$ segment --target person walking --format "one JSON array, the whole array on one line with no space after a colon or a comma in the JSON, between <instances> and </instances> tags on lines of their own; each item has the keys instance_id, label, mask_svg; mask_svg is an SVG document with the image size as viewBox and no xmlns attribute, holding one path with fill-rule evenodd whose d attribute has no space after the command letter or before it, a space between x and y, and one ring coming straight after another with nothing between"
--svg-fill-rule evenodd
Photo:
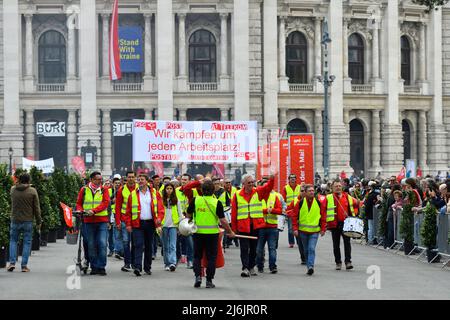
<instances>
[{"instance_id":1,"label":"person walking","mask_svg":"<svg viewBox=\"0 0 450 320\"><path fill-rule=\"evenodd\" d=\"M205 179L202 184L202 192L203 196L198 195L191 200L187 212L188 216L193 219L197 227L197 230L193 237L194 243L194 270L195 278L194 287L199 288L202 282L201 271L201 262L204 252L208 262L206 270L206 288L214 288L215 286L212 281L215 275L219 236L219 222L226 230L232 239L235 235L233 231L230 227L224 215L222 203L213 197L214 189L214 183L209 179Z\"/></svg>"},{"instance_id":2,"label":"person walking","mask_svg":"<svg viewBox=\"0 0 450 320\"><path fill-rule=\"evenodd\" d=\"M146 274L151 275L152 253L155 229L161 227L161 220L164 220L164 208L159 193L156 189L149 185L148 177L144 174L140 174L138 178L139 187L132 192L129 196L126 209L125 220L127 232L131 233L134 245L134 275L141 276L142 269ZM143 269L142 267L143 255L144 259Z\"/></svg>"},{"instance_id":3,"label":"person walking","mask_svg":"<svg viewBox=\"0 0 450 320\"><path fill-rule=\"evenodd\" d=\"M189 269L193 269L193 260L194 250L193 245L194 247L192 235L187 236L179 235L178 240L176 240L180 242L177 248L179 247L181 252L181 263L186 263L186 267ZM184 173L181 178L181 186L176 188L176 193L177 199L180 203L183 216L186 216L186 212L189 204L188 198L182 190L181 192L181 188L190 182L191 178L190 174Z\"/></svg>"},{"instance_id":4,"label":"person walking","mask_svg":"<svg viewBox=\"0 0 450 320\"><path fill-rule=\"evenodd\" d=\"M294 235L299 238L299 243L301 243L304 248L307 264L307 274L311 276L314 272L315 254L315 249L318 241L319 235L323 236L326 231L326 206L315 197L315 193L314 186L309 184L302 187L305 189L305 197L296 203L293 211L292 222L293 220Z\"/></svg>"},{"instance_id":5,"label":"person walking","mask_svg":"<svg viewBox=\"0 0 450 320\"><path fill-rule=\"evenodd\" d=\"M162 237L163 243L164 263L166 271L175 271L177 262L176 250L178 225L180 220L182 219L182 210L180 201L178 201L176 194L174 185L171 183L167 184L162 192L164 197L162 199L165 212L161 223L162 225Z\"/></svg>"},{"instance_id":6,"label":"person walking","mask_svg":"<svg viewBox=\"0 0 450 320\"><path fill-rule=\"evenodd\" d=\"M292 201L300 195L301 190L301 186L297 183L297 179L295 174L289 174L289 183L280 191L288 207L292 202ZM295 238L293 234L292 224L292 220L288 216L288 237L289 247L293 249L295 242ZM301 259L304 263L304 256L303 247L297 243L301 254Z\"/></svg>"},{"instance_id":7,"label":"person walking","mask_svg":"<svg viewBox=\"0 0 450 320\"><path fill-rule=\"evenodd\" d=\"M124 256L124 266L120 269L125 272L129 272L132 271L132 267L134 256L133 251L133 247L131 244L131 233L128 232L126 227L125 220L126 211L130 194L136 189L136 176L134 171L128 171L126 174L126 184L118 190L116 194L115 207L115 221L117 230L121 239L123 248Z\"/></svg>"},{"instance_id":8,"label":"person walking","mask_svg":"<svg viewBox=\"0 0 450 320\"><path fill-rule=\"evenodd\" d=\"M341 270L342 264L340 246L340 239L342 236L344 244L345 260L346 270L354 269L351 260L351 247L350 238L343 234L343 230L344 220L349 216L356 216L358 213L359 201L342 191L342 185L339 179L333 181L332 186L332 194L327 195L325 201L324 199L327 212L327 216L326 220L328 225L328 229L332 231L333 249L336 266L336 270Z\"/></svg>"},{"instance_id":9,"label":"person walking","mask_svg":"<svg viewBox=\"0 0 450 320\"><path fill-rule=\"evenodd\" d=\"M231 181L229 178L225 178L227 179L224 179L224 187L223 191L218 198L218 199L222 204L224 208L224 212L228 222L231 226L231 201L237 191L237 190L233 185L232 187ZM226 232L224 235L224 248L229 248L229 247L232 242L233 239L236 246L237 247L238 246L238 242L237 238L232 239L228 239Z\"/></svg>"},{"instance_id":10,"label":"person walking","mask_svg":"<svg viewBox=\"0 0 450 320\"><path fill-rule=\"evenodd\" d=\"M114 254L117 259L122 260L124 255L123 244L122 238L119 235L119 231L117 228L115 218L116 197L118 191L121 187L121 179L120 175L116 174L113 178L112 196L110 200L111 208L111 217L110 221L113 232L114 242Z\"/></svg>"},{"instance_id":11,"label":"person walking","mask_svg":"<svg viewBox=\"0 0 450 320\"><path fill-rule=\"evenodd\" d=\"M30 272L28 266L28 262L31 251L31 247L33 232L33 220L35 220L37 229L40 232L41 225L42 221L40 208L39 197L36 189L31 186L30 182L31 178L28 173L23 173L19 178L19 183L11 188L10 192L11 200L11 219L10 230L9 261L8 271L12 272L15 268L17 256L17 243L19 239L19 235L23 233L23 247L21 265L22 272Z\"/></svg>"},{"instance_id":12,"label":"person walking","mask_svg":"<svg viewBox=\"0 0 450 320\"><path fill-rule=\"evenodd\" d=\"M266 224L264 219L262 199L267 201L274 186L274 176L270 176L269 182L262 186L255 187L255 180L253 176L249 174L245 174L242 178L243 186L242 190L236 193L232 201L232 213L231 215L233 232L238 232L243 235L256 237L258 234L258 229L264 228ZM256 262L256 249L258 240L244 238L240 238L240 254L242 266L242 270L241 277L248 277L257 275L254 269Z\"/></svg>"},{"instance_id":13,"label":"person walking","mask_svg":"<svg viewBox=\"0 0 450 320\"><path fill-rule=\"evenodd\" d=\"M107 210L110 202L109 193L108 189L102 187L102 176L100 172L94 171L90 176L90 183L86 186L82 187L78 195L76 207L76 210L85 212L84 223L86 227L88 241L89 261L91 265L91 275L106 275L107 253L107 249L108 227L109 219Z\"/></svg>"}]
</instances>

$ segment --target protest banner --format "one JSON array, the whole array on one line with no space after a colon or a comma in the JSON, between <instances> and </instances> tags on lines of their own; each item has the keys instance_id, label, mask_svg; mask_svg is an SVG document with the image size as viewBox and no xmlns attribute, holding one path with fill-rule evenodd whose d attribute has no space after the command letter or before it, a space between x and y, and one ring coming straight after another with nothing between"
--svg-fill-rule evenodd
<instances>
[{"instance_id":1,"label":"protest banner","mask_svg":"<svg viewBox=\"0 0 450 320\"><path fill-rule=\"evenodd\" d=\"M46 160L36 161L30 160L26 158L22 158L22 168L29 171L33 166L43 171L43 173L52 173L54 170L54 162L53 158L45 159Z\"/></svg>"}]
</instances>

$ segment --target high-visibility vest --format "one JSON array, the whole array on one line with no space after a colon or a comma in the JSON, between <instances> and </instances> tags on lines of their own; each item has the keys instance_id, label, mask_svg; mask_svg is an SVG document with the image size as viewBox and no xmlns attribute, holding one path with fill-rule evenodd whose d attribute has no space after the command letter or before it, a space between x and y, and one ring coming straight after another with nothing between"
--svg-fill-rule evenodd
<instances>
[{"instance_id":1,"label":"high-visibility vest","mask_svg":"<svg viewBox=\"0 0 450 320\"><path fill-rule=\"evenodd\" d=\"M224 207L225 209L226 205L226 197L228 194L228 197L230 200L231 203L231 200L234 196L237 191L238 190L234 187L232 187L231 192L232 193L230 193L226 191L223 192L218 199L222 204Z\"/></svg>"},{"instance_id":2,"label":"high-visibility vest","mask_svg":"<svg viewBox=\"0 0 450 320\"><path fill-rule=\"evenodd\" d=\"M259 200L258 194L256 191L251 198L250 202L247 202L244 197L243 197L238 193L236 193L237 207L237 220L242 220L247 219L250 215L250 218L264 218L263 211L263 206L262 201Z\"/></svg>"},{"instance_id":3,"label":"high-visibility vest","mask_svg":"<svg viewBox=\"0 0 450 320\"><path fill-rule=\"evenodd\" d=\"M276 192L272 191L267 201L266 201L263 199L262 201L263 209L274 208L277 197L277 196ZM266 224L272 224L277 225L278 223L278 216L275 214L269 213L264 216Z\"/></svg>"},{"instance_id":4,"label":"high-visibility vest","mask_svg":"<svg viewBox=\"0 0 450 320\"><path fill-rule=\"evenodd\" d=\"M307 201L303 198L303 203L300 209L299 214L299 221L298 223L300 231L309 232L311 233L318 232L321 230L319 222L321 217L320 210L320 205L314 197L311 208L312 209L308 209L308 205Z\"/></svg>"},{"instance_id":5,"label":"high-visibility vest","mask_svg":"<svg viewBox=\"0 0 450 320\"><path fill-rule=\"evenodd\" d=\"M215 234L219 233L219 220L216 214L218 200L211 196L199 196L195 198L195 206L194 221L197 227L196 234Z\"/></svg>"},{"instance_id":6,"label":"high-visibility vest","mask_svg":"<svg viewBox=\"0 0 450 320\"><path fill-rule=\"evenodd\" d=\"M99 192L95 192L95 195L93 195L92 191L89 187L85 187L83 206L83 210L86 211L91 210L97 207L102 203L103 197L103 189L101 188ZM108 212L106 208L105 210L95 214L95 216L108 216Z\"/></svg>"},{"instance_id":7,"label":"high-visibility vest","mask_svg":"<svg viewBox=\"0 0 450 320\"><path fill-rule=\"evenodd\" d=\"M137 191L140 189L136 188L131 194L132 199L132 220L136 220L139 219L140 212L140 208L139 203L137 196ZM151 195L152 196L153 208L153 214L152 212L153 219L157 218L158 214L157 213L158 206L157 208L157 196L156 191L154 188L153 191ZM149 192L150 188L146 191Z\"/></svg>"},{"instance_id":8,"label":"high-visibility vest","mask_svg":"<svg viewBox=\"0 0 450 320\"><path fill-rule=\"evenodd\" d=\"M334 194L330 194L326 196L327 200L327 217L326 221L329 222L334 221L335 219L335 209L336 207L334 199ZM348 196L348 201L350 209L351 215L354 216L356 215L354 211L353 203L353 199L350 195L346 195Z\"/></svg>"},{"instance_id":9,"label":"high-visibility vest","mask_svg":"<svg viewBox=\"0 0 450 320\"><path fill-rule=\"evenodd\" d=\"M165 185L164 184L159 188L159 192L162 197L163 194L163 190L164 192Z\"/></svg>"},{"instance_id":10,"label":"high-visibility vest","mask_svg":"<svg viewBox=\"0 0 450 320\"><path fill-rule=\"evenodd\" d=\"M297 185L294 191L289 184L285 186L286 196L286 202L288 205L296 198L300 195L300 185Z\"/></svg>"},{"instance_id":11,"label":"high-visibility vest","mask_svg":"<svg viewBox=\"0 0 450 320\"><path fill-rule=\"evenodd\" d=\"M173 224L176 226L178 226L179 222L179 218L178 207L177 205L172 205L171 208L171 212ZM164 226L165 218L166 218L166 214L165 214L161 224ZM165 213L167 213L167 209L165 206Z\"/></svg>"},{"instance_id":12,"label":"high-visibility vest","mask_svg":"<svg viewBox=\"0 0 450 320\"><path fill-rule=\"evenodd\" d=\"M184 212L186 212L187 208L189 203L188 204L188 199L185 195L180 189L181 189L181 187L177 187L179 188L176 188L176 195L179 202L180 200L181 210Z\"/></svg>"},{"instance_id":13,"label":"high-visibility vest","mask_svg":"<svg viewBox=\"0 0 450 320\"><path fill-rule=\"evenodd\" d=\"M121 211L122 214L126 214L126 210L129 196L131 193L127 185L124 185L122 189L122 195L123 199ZM136 185L134 190L136 190L137 186Z\"/></svg>"}]
</instances>

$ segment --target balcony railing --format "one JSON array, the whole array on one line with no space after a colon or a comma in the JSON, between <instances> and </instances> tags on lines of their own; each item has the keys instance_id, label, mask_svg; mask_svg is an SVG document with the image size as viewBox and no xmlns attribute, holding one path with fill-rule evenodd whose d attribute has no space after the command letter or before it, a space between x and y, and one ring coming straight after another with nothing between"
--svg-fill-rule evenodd
<instances>
[{"instance_id":1,"label":"balcony railing","mask_svg":"<svg viewBox=\"0 0 450 320\"><path fill-rule=\"evenodd\" d=\"M190 91L199 92L217 91L218 89L218 84L215 82L212 82L208 83L190 83L188 84L189 88Z\"/></svg>"},{"instance_id":2,"label":"balcony railing","mask_svg":"<svg viewBox=\"0 0 450 320\"><path fill-rule=\"evenodd\" d=\"M59 83L57 84L37 84L37 91L40 92L65 92L65 84L63 83Z\"/></svg>"},{"instance_id":3,"label":"balcony railing","mask_svg":"<svg viewBox=\"0 0 450 320\"><path fill-rule=\"evenodd\" d=\"M143 91L143 83L112 83L112 86L113 92L139 92Z\"/></svg>"},{"instance_id":4,"label":"balcony railing","mask_svg":"<svg viewBox=\"0 0 450 320\"><path fill-rule=\"evenodd\" d=\"M404 85L404 90L403 90L406 95L408 93L413 94L420 94L421 92L421 87L416 85Z\"/></svg>"},{"instance_id":5,"label":"balcony railing","mask_svg":"<svg viewBox=\"0 0 450 320\"><path fill-rule=\"evenodd\" d=\"M289 91L292 92L313 92L314 88L313 84L289 84Z\"/></svg>"},{"instance_id":6,"label":"balcony railing","mask_svg":"<svg viewBox=\"0 0 450 320\"><path fill-rule=\"evenodd\" d=\"M357 93L372 93L373 91L373 86L370 84L352 84L352 92Z\"/></svg>"}]
</instances>

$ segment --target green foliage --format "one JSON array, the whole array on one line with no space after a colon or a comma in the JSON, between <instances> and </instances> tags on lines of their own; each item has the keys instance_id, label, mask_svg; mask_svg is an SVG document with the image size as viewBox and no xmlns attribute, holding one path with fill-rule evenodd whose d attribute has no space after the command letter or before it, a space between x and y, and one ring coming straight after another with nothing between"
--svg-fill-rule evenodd
<instances>
[{"instance_id":1,"label":"green foliage","mask_svg":"<svg viewBox=\"0 0 450 320\"><path fill-rule=\"evenodd\" d=\"M401 215L400 228L400 233L404 240L411 243L414 241L414 214L412 210L416 201L416 197L413 191L407 192L407 199L410 199L403 207L403 211Z\"/></svg>"},{"instance_id":2,"label":"green foliage","mask_svg":"<svg viewBox=\"0 0 450 320\"><path fill-rule=\"evenodd\" d=\"M0 164L0 246L3 246L7 247L9 243L9 238L10 216L10 204L11 200L10 195L10 190L13 184L13 181L9 175L8 169L6 164Z\"/></svg>"},{"instance_id":3,"label":"green foliage","mask_svg":"<svg viewBox=\"0 0 450 320\"><path fill-rule=\"evenodd\" d=\"M441 6L445 5L449 0L411 0L416 4L423 5L427 7L426 12L429 12L434 9L438 11L438 7Z\"/></svg>"},{"instance_id":4,"label":"green foliage","mask_svg":"<svg viewBox=\"0 0 450 320\"><path fill-rule=\"evenodd\" d=\"M388 203L389 198L389 194L385 192L384 192L382 197L381 208L381 213L379 217L379 222L378 235L384 237L386 233L387 223L387 218L389 210Z\"/></svg>"},{"instance_id":5,"label":"green foliage","mask_svg":"<svg viewBox=\"0 0 450 320\"><path fill-rule=\"evenodd\" d=\"M430 249L434 249L436 245L437 231L437 210L429 201L423 211L424 219L423 223L421 227L420 233L424 246Z\"/></svg>"}]
</instances>

